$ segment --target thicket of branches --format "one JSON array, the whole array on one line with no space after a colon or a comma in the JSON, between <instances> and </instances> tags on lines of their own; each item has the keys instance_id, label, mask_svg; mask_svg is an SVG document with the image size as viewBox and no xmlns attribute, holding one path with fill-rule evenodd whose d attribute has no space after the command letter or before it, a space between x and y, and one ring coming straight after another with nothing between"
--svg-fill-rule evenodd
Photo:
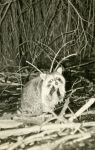
<instances>
[{"instance_id":1,"label":"thicket of branches","mask_svg":"<svg viewBox=\"0 0 95 150\"><path fill-rule=\"evenodd\" d=\"M56 53L60 50L57 59L58 61L62 58L67 56L73 53L77 53L80 62L82 58L88 58L95 55L94 48L95 50L95 1L93 0L83 0L85 1L79 0L39 0L1 0L0 3L0 68L7 66L26 66L26 60L30 61L34 64L39 68L44 68L44 66L50 69L50 65Z\"/></svg>"}]
</instances>

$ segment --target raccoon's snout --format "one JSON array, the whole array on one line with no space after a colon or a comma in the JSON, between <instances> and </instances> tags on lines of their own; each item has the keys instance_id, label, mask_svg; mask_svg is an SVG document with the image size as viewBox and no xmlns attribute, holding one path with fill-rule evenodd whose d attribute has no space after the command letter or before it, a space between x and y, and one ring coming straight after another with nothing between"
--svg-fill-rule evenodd
<instances>
[{"instance_id":1,"label":"raccoon's snout","mask_svg":"<svg viewBox=\"0 0 95 150\"><path fill-rule=\"evenodd\" d=\"M58 89L54 89L56 88L53 86L50 91L50 95L52 95L56 90L56 92L59 98L60 96L61 98L61 95L58 87Z\"/></svg>"}]
</instances>

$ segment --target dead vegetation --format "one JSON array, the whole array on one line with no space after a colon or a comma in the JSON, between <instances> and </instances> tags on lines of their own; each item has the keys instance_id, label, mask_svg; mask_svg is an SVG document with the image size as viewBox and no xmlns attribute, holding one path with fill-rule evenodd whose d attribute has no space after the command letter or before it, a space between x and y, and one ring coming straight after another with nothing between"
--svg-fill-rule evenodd
<instances>
[{"instance_id":1,"label":"dead vegetation","mask_svg":"<svg viewBox=\"0 0 95 150\"><path fill-rule=\"evenodd\" d=\"M95 141L95 103L95 55L95 0L86 0L82 1L66 0L61 1L61 0L50 1L44 0L1 0L0 3L0 150L13 150L17 149L34 150L38 150L43 149L50 150L57 149L61 150L76 149L76 147L80 150L84 148L88 149L95 149L94 143ZM50 70L50 72L55 69L61 65L65 67L64 75L66 79L66 96L63 104L57 106L55 112L48 115L46 114L42 116L31 118L31 116L21 116L17 111L20 106L20 98L23 86L29 79L34 77L40 72ZM34 125L35 122L38 125Z\"/></svg>"},{"instance_id":2,"label":"dead vegetation","mask_svg":"<svg viewBox=\"0 0 95 150\"><path fill-rule=\"evenodd\" d=\"M11 108L9 111L8 104L12 109L14 106L18 106L18 103L20 100L13 101L15 96L18 100L18 97L20 97L21 87L22 85L19 84L19 75L15 76L15 74L11 74L10 78L8 78L5 83L5 77L2 73L2 81L0 85L3 89L0 96L2 97L1 109L0 126L1 131L0 132L0 137L1 141L0 145L0 149L5 150L5 149L12 150L19 149L36 150L45 149L49 150L54 149L60 149L65 146L71 146L72 144L81 143L84 141L93 137L95 133L94 128L95 130L95 119L94 114L95 116L95 112L94 110L90 108L94 103L95 102L94 93L95 87L94 89L94 84L90 82L84 78L77 79L75 82L73 82L72 86L69 91L67 91L65 102L62 106L62 104L55 109L60 109L61 106L62 108L60 114L58 115L53 112L50 114L44 114L40 116L36 117L27 116L23 116L16 112L19 108L20 107L16 107L14 112ZM22 74L23 78L26 78L25 74ZM6 98L8 102L10 103L6 103ZM10 97L12 98L10 102ZM89 98L92 97L94 98ZM73 105L72 103L73 100ZM6 109L7 106L7 111ZM85 118L87 117L88 119ZM94 117L93 119L91 118Z\"/></svg>"}]
</instances>

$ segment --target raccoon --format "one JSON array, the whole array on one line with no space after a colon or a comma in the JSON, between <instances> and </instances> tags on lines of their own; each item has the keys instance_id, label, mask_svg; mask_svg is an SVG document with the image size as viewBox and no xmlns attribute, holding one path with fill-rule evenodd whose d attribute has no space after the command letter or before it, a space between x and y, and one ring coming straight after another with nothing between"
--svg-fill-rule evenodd
<instances>
[{"instance_id":1,"label":"raccoon","mask_svg":"<svg viewBox=\"0 0 95 150\"><path fill-rule=\"evenodd\" d=\"M44 112L49 112L49 110L50 110L54 111L55 107L55 105L59 103L60 102L62 102L65 95L65 79L62 75L62 69L60 66L57 70L52 73L41 73L38 77L34 77L36 78L30 80L25 86L22 93L21 102L21 109L22 113L29 113L33 116L37 116L42 114Z\"/></svg>"}]
</instances>

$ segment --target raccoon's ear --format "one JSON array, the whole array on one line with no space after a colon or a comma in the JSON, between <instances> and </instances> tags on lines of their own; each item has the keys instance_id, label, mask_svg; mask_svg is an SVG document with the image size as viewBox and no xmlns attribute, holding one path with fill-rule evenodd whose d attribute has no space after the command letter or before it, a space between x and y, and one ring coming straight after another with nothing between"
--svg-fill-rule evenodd
<instances>
[{"instance_id":1,"label":"raccoon's ear","mask_svg":"<svg viewBox=\"0 0 95 150\"><path fill-rule=\"evenodd\" d=\"M46 74L45 73L41 73L40 76L42 80L45 80L46 78Z\"/></svg>"},{"instance_id":2,"label":"raccoon's ear","mask_svg":"<svg viewBox=\"0 0 95 150\"><path fill-rule=\"evenodd\" d=\"M62 74L63 69L61 68L63 67L59 67L56 71L60 74Z\"/></svg>"}]
</instances>

